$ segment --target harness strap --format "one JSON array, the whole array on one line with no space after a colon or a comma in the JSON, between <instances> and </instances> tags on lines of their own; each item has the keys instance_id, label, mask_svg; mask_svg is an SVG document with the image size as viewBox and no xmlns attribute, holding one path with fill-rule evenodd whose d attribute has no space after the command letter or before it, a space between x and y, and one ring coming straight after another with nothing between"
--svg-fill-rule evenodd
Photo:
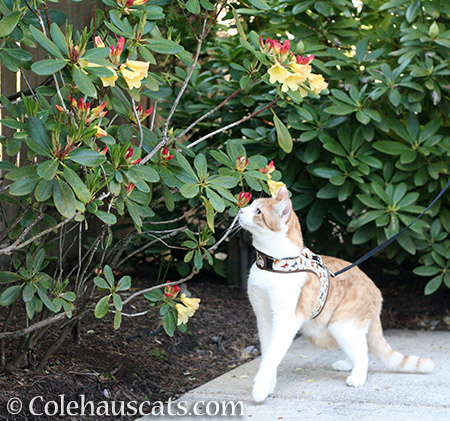
<instances>
[{"instance_id":1,"label":"harness strap","mask_svg":"<svg viewBox=\"0 0 450 421\"><path fill-rule=\"evenodd\" d=\"M311 316L311 319L317 318L322 311L326 303L330 286L329 275L329 270L323 262L321 257L313 253L309 249L305 248L302 252L300 256L283 258L284 259L276 259L255 249L256 253L256 265L259 269L271 272L288 274L289 273L310 272L317 276L320 282L320 290L317 304Z\"/></svg>"}]
</instances>

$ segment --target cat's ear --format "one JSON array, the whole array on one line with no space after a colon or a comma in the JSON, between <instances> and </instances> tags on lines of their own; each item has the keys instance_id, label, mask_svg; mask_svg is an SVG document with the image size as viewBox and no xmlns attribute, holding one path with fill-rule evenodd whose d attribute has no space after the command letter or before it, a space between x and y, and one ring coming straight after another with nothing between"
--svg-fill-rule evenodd
<instances>
[{"instance_id":1,"label":"cat's ear","mask_svg":"<svg viewBox=\"0 0 450 421\"><path fill-rule=\"evenodd\" d=\"M275 195L275 200L280 201L284 200L289 198L289 193L286 187L287 186L282 186L278 191L276 197Z\"/></svg>"},{"instance_id":2,"label":"cat's ear","mask_svg":"<svg viewBox=\"0 0 450 421\"><path fill-rule=\"evenodd\" d=\"M278 206L279 214L282 220L286 221L290 214L292 210L292 204L291 200L287 197L280 202Z\"/></svg>"}]
</instances>

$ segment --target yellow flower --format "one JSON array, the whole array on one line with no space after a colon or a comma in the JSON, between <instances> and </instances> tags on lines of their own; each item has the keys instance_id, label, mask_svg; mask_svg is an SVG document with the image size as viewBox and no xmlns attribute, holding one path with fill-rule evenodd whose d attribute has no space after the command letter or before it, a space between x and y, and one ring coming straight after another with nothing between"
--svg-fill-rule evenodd
<instances>
[{"instance_id":1,"label":"yellow flower","mask_svg":"<svg viewBox=\"0 0 450 421\"><path fill-rule=\"evenodd\" d=\"M268 71L268 73L270 77L269 82L273 84L273 83L277 82L284 83L285 79L290 75L289 71L284 68L279 62L276 62Z\"/></svg>"},{"instance_id":2,"label":"yellow flower","mask_svg":"<svg viewBox=\"0 0 450 421\"><path fill-rule=\"evenodd\" d=\"M115 82L118 78L118 76L115 70L111 67L107 67L107 69L114 73L112 74L114 75L107 77L102 77L100 78L104 87L110 86L113 87L115 86Z\"/></svg>"},{"instance_id":3,"label":"yellow flower","mask_svg":"<svg viewBox=\"0 0 450 421\"><path fill-rule=\"evenodd\" d=\"M141 85L141 81L146 77L148 73L149 63L148 62L144 62L132 60L128 60L120 66L120 70L130 90L134 88L140 89Z\"/></svg>"},{"instance_id":4,"label":"yellow flower","mask_svg":"<svg viewBox=\"0 0 450 421\"><path fill-rule=\"evenodd\" d=\"M292 91L296 91L299 89L299 85L305 81L305 79L302 75L296 74L290 74L285 80L282 86L282 91L286 93L288 89Z\"/></svg>"},{"instance_id":5,"label":"yellow flower","mask_svg":"<svg viewBox=\"0 0 450 421\"><path fill-rule=\"evenodd\" d=\"M286 185L282 182L278 182L271 180L269 180L267 181L270 193L271 193L272 197L275 197L280 189L282 187Z\"/></svg>"},{"instance_id":6,"label":"yellow flower","mask_svg":"<svg viewBox=\"0 0 450 421\"><path fill-rule=\"evenodd\" d=\"M194 310L194 311L198 309L199 307L200 299L196 298L188 298L187 299L186 294L182 293L180 297L183 304L187 307Z\"/></svg>"},{"instance_id":7,"label":"yellow flower","mask_svg":"<svg viewBox=\"0 0 450 421\"><path fill-rule=\"evenodd\" d=\"M290 69L293 71L302 78L301 82L307 81L306 80L306 79L311 72L311 67L310 65L300 64L296 63L296 61L291 61L290 64Z\"/></svg>"},{"instance_id":8,"label":"yellow flower","mask_svg":"<svg viewBox=\"0 0 450 421\"><path fill-rule=\"evenodd\" d=\"M95 126L96 130L97 130L95 134L96 137L99 138L104 137L108 135L106 131L100 127L99 126Z\"/></svg>"},{"instance_id":9,"label":"yellow flower","mask_svg":"<svg viewBox=\"0 0 450 421\"><path fill-rule=\"evenodd\" d=\"M308 77L310 87L313 92L318 94L319 93L323 90L327 88L328 84L329 83L326 83L322 75L318 75L314 74L311 73Z\"/></svg>"},{"instance_id":10,"label":"yellow flower","mask_svg":"<svg viewBox=\"0 0 450 421\"><path fill-rule=\"evenodd\" d=\"M177 325L186 324L188 321L189 317L191 317L195 312L195 310L191 308L186 307L179 303L177 304L176 305L176 309L178 314L177 321Z\"/></svg>"}]
</instances>

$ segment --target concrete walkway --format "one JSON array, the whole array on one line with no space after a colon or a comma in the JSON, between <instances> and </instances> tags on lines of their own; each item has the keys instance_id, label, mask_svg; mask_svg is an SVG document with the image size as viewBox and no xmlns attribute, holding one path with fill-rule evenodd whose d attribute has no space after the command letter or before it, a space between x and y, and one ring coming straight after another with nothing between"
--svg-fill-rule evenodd
<instances>
[{"instance_id":1,"label":"concrete walkway","mask_svg":"<svg viewBox=\"0 0 450 421\"><path fill-rule=\"evenodd\" d=\"M432 358L438 367L433 374L411 374L390 372L381 364L371 359L369 365L369 375L365 385L358 388L350 388L345 384L346 373L333 371L330 367L333 362L342 358L343 354L338 350L319 350L310 344L306 338L300 337L293 344L278 370L278 383L274 394L261 404L252 403L251 393L252 381L260 362L259 358L241 366L182 396L178 401L186 401L189 409L198 401L243 401L244 415L240 417L225 416L143 417L140 421L157 419L210 420L230 420L234 419L258 421L286 420L299 421L336 421L345 420L372 421L450 421L450 332L386 331L385 335L390 344L397 350L403 353Z\"/></svg>"}]
</instances>

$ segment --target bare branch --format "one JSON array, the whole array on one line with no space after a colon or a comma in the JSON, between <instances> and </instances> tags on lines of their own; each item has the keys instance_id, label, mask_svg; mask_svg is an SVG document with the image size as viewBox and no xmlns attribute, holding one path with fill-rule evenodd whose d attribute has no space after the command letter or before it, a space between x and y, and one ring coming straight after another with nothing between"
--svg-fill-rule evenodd
<instances>
[{"instance_id":1,"label":"bare branch","mask_svg":"<svg viewBox=\"0 0 450 421\"><path fill-rule=\"evenodd\" d=\"M239 120L221 128L214 131L198 139L185 147L190 148L207 139L227 130L233 127L237 126L259 114L269 108L270 108L277 102L278 98L275 98L274 100L262 108L246 116Z\"/></svg>"},{"instance_id":2,"label":"bare branch","mask_svg":"<svg viewBox=\"0 0 450 421\"><path fill-rule=\"evenodd\" d=\"M239 214L237 214L234 218L231 224L220 239L212 246L207 250L210 251L210 252L216 249L228 236L234 227L239 217Z\"/></svg>"},{"instance_id":3,"label":"bare branch","mask_svg":"<svg viewBox=\"0 0 450 421\"><path fill-rule=\"evenodd\" d=\"M212 109L202 116L195 121L185 129L178 135L175 141L177 141L181 138L188 132L202 121L214 113L222 107L229 101L242 91L241 87L233 93L214 108Z\"/></svg>"},{"instance_id":4,"label":"bare branch","mask_svg":"<svg viewBox=\"0 0 450 421\"><path fill-rule=\"evenodd\" d=\"M20 337L51 324L55 323L67 317L65 312L62 312L31 325L29 327L12 332L0 332L0 339L18 337Z\"/></svg>"},{"instance_id":5,"label":"bare branch","mask_svg":"<svg viewBox=\"0 0 450 421\"><path fill-rule=\"evenodd\" d=\"M136 107L135 101L136 100L132 99L132 106L133 112L135 116L137 125L138 125L139 133L140 135L139 148L142 148L143 140L143 131L140 119L139 118Z\"/></svg>"},{"instance_id":6,"label":"bare branch","mask_svg":"<svg viewBox=\"0 0 450 421\"><path fill-rule=\"evenodd\" d=\"M198 271L195 266L192 269L190 274L183 278L177 281L171 282L169 282L151 287L136 292L123 301L123 305L125 305L133 299L137 297L153 290L173 285L178 285L187 281L193 278L193 277Z\"/></svg>"}]
</instances>

